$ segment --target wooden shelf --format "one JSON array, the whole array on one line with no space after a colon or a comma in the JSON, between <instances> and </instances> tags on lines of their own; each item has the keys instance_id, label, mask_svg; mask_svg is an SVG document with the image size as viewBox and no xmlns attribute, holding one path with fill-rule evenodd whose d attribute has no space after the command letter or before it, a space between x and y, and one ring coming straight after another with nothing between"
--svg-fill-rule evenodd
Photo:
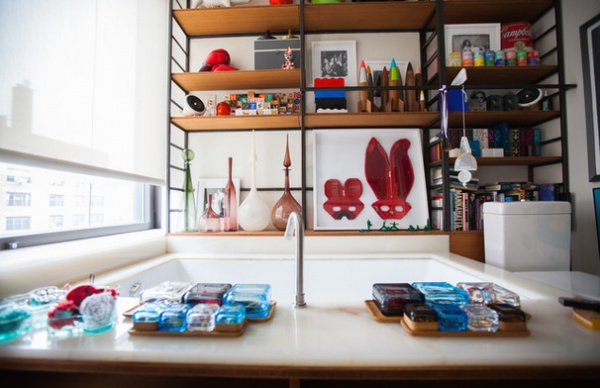
<instances>
[{"instance_id":1,"label":"wooden shelf","mask_svg":"<svg viewBox=\"0 0 600 388\"><path fill-rule=\"evenodd\" d=\"M420 128L431 124L439 119L439 113L435 112L411 112L393 113L376 112L372 113L314 113L305 115L305 126L309 128L364 128L385 127Z\"/></svg>"},{"instance_id":2,"label":"wooden shelf","mask_svg":"<svg viewBox=\"0 0 600 388\"><path fill-rule=\"evenodd\" d=\"M372 2L362 3L315 4L304 4L304 19L306 32L314 33L321 32L345 32L378 31L414 31L425 28L428 19L435 9L435 2Z\"/></svg>"},{"instance_id":3,"label":"wooden shelf","mask_svg":"<svg viewBox=\"0 0 600 388\"><path fill-rule=\"evenodd\" d=\"M506 122L513 126L519 126L532 127L559 117L560 111L526 111L520 110L518 111L487 111L465 112L465 123L466 127L492 127L503 122ZM462 128L462 112L449 112L448 122L450 127Z\"/></svg>"},{"instance_id":4,"label":"wooden shelf","mask_svg":"<svg viewBox=\"0 0 600 388\"><path fill-rule=\"evenodd\" d=\"M299 31L300 22L299 5L278 5L276 6L241 6L222 8L173 10L173 14L176 20L186 34L191 37L218 35L241 35L248 34L263 35L267 30L274 34L287 33L289 29Z\"/></svg>"},{"instance_id":5,"label":"wooden shelf","mask_svg":"<svg viewBox=\"0 0 600 388\"><path fill-rule=\"evenodd\" d=\"M542 156L538 157L480 157L476 158L478 166L528 166L533 167L554 164L563 162L562 157L558 156L551 156L547 157ZM450 165L454 165L456 158L449 158Z\"/></svg>"},{"instance_id":6,"label":"wooden shelf","mask_svg":"<svg viewBox=\"0 0 600 388\"><path fill-rule=\"evenodd\" d=\"M300 69L286 70L275 69L273 70L247 70L212 72L200 72L180 73L172 74L172 78L175 83L187 92L205 90L227 90L246 89L250 90L257 89L299 89L301 81L300 76Z\"/></svg>"},{"instance_id":7,"label":"wooden shelf","mask_svg":"<svg viewBox=\"0 0 600 388\"><path fill-rule=\"evenodd\" d=\"M525 2L521 0L496 0L492 2L482 2L475 0L466 0L464 1L451 1L444 3L444 18L446 24L479 23L505 23L523 21L532 22L536 20L553 7L553 0L529 0Z\"/></svg>"},{"instance_id":8,"label":"wooden shelf","mask_svg":"<svg viewBox=\"0 0 600 388\"><path fill-rule=\"evenodd\" d=\"M192 116L186 117L174 117L170 119L172 123L183 130L190 131L215 131L265 129L300 129L300 114L286 114L284 115L267 115L245 116L228 116L206 117L196 117Z\"/></svg>"},{"instance_id":9,"label":"wooden shelf","mask_svg":"<svg viewBox=\"0 0 600 388\"><path fill-rule=\"evenodd\" d=\"M558 72L558 66L512 66L508 67L467 67L467 80L464 86L491 85L499 85L497 86L509 85L534 84L539 83L550 76ZM462 67L446 67L446 80L453 80Z\"/></svg>"}]
</instances>

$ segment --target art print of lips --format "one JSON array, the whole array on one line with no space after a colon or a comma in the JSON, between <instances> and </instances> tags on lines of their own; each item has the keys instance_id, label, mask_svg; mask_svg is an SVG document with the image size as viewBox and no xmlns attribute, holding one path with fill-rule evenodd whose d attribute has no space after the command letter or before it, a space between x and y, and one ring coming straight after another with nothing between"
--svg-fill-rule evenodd
<instances>
[{"instance_id":1,"label":"art print of lips","mask_svg":"<svg viewBox=\"0 0 600 388\"><path fill-rule=\"evenodd\" d=\"M411 144L409 139L401 139L395 142L391 149L389 159L387 153L376 138L371 138L368 144L365 155L365 176L378 201L374 202L372 206L379 216L383 219L402 219L413 208L406 200L412 189L415 178L413 166L408 153Z\"/></svg>"}]
</instances>

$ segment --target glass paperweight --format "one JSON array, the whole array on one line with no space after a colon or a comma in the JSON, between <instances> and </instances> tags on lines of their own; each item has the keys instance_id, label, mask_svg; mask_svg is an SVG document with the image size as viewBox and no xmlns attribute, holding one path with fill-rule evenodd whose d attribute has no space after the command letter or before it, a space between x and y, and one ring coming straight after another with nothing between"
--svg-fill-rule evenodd
<instances>
[{"instance_id":1,"label":"glass paperweight","mask_svg":"<svg viewBox=\"0 0 600 388\"><path fill-rule=\"evenodd\" d=\"M182 332L186 331L187 312L190 308L190 305L180 303L171 305L164 310L161 314L159 322L159 331L170 332Z\"/></svg>"},{"instance_id":2,"label":"glass paperweight","mask_svg":"<svg viewBox=\"0 0 600 388\"><path fill-rule=\"evenodd\" d=\"M520 299L519 295L511 291L496 284L495 283L493 287L494 297L494 303L503 304L508 304L515 307L520 308L521 306Z\"/></svg>"},{"instance_id":3,"label":"glass paperweight","mask_svg":"<svg viewBox=\"0 0 600 388\"><path fill-rule=\"evenodd\" d=\"M430 305L423 303L410 303L405 305L404 314L404 322L411 330L426 331L438 331L438 317L436 312Z\"/></svg>"},{"instance_id":4,"label":"glass paperweight","mask_svg":"<svg viewBox=\"0 0 600 388\"><path fill-rule=\"evenodd\" d=\"M455 304L432 304L432 307L438 316L438 327L440 331L449 332L462 332L468 330L468 320L467 313L462 308Z\"/></svg>"},{"instance_id":5,"label":"glass paperweight","mask_svg":"<svg viewBox=\"0 0 600 388\"><path fill-rule=\"evenodd\" d=\"M467 292L446 282L415 282L411 285L424 294L426 304L427 303L434 304L466 304L470 301Z\"/></svg>"},{"instance_id":6,"label":"glass paperweight","mask_svg":"<svg viewBox=\"0 0 600 388\"><path fill-rule=\"evenodd\" d=\"M205 210L201 216L198 223L198 232L221 232L221 219L219 215L213 210L212 205L212 194L208 194L207 205Z\"/></svg>"},{"instance_id":7,"label":"glass paperweight","mask_svg":"<svg viewBox=\"0 0 600 388\"><path fill-rule=\"evenodd\" d=\"M523 311L516 307L512 305L506 304L491 304L486 306L495 311L498 315L498 325L500 331L524 331L527 329L526 324L526 315Z\"/></svg>"},{"instance_id":8,"label":"glass paperweight","mask_svg":"<svg viewBox=\"0 0 600 388\"><path fill-rule=\"evenodd\" d=\"M496 332L498 329L498 315L496 311L487 307L482 304L466 304L459 306L467 313L468 321L468 330L475 332Z\"/></svg>"},{"instance_id":9,"label":"glass paperweight","mask_svg":"<svg viewBox=\"0 0 600 388\"><path fill-rule=\"evenodd\" d=\"M185 174L182 189L182 198L181 213L178 220L177 231L180 232L197 232L197 220L196 204L194 196L194 186L191 178L190 165L191 161L194 159L195 155L193 151L189 149L184 149L182 152L182 156L184 163L184 168Z\"/></svg>"},{"instance_id":10,"label":"glass paperweight","mask_svg":"<svg viewBox=\"0 0 600 388\"><path fill-rule=\"evenodd\" d=\"M141 306L135 310L132 316L133 325L134 329L142 331L153 331L158 330L158 326L160 318L161 313L169 306L159 302L154 303L152 302L150 303L146 303Z\"/></svg>"},{"instance_id":11,"label":"glass paperweight","mask_svg":"<svg viewBox=\"0 0 600 388\"><path fill-rule=\"evenodd\" d=\"M219 306L215 304L206 304L202 303L196 305L189 310L188 310L186 319L187 329L189 331L200 331L209 332L214 330L215 326L215 316L219 310Z\"/></svg>"},{"instance_id":12,"label":"glass paperweight","mask_svg":"<svg viewBox=\"0 0 600 388\"><path fill-rule=\"evenodd\" d=\"M107 292L107 293L96 294L86 297L81 303L79 310L83 319L83 330L88 333L100 333L113 328L116 323L116 297L111 293Z\"/></svg>"},{"instance_id":13,"label":"glass paperweight","mask_svg":"<svg viewBox=\"0 0 600 388\"><path fill-rule=\"evenodd\" d=\"M229 157L228 176L228 180L225 187L223 204L224 218L223 231L238 231L237 210L238 203L236 189L232 177L232 170L233 158Z\"/></svg>"},{"instance_id":14,"label":"glass paperweight","mask_svg":"<svg viewBox=\"0 0 600 388\"><path fill-rule=\"evenodd\" d=\"M222 305L215 317L216 324L232 324L230 325L240 324L244 321L246 314L246 309L244 305L240 304L233 305Z\"/></svg>"},{"instance_id":15,"label":"glass paperweight","mask_svg":"<svg viewBox=\"0 0 600 388\"><path fill-rule=\"evenodd\" d=\"M55 339L60 339L74 337L80 335L83 331L83 320L81 315L75 315L65 314L62 312L58 312L52 317L47 317L47 332L49 337Z\"/></svg>"},{"instance_id":16,"label":"glass paperweight","mask_svg":"<svg viewBox=\"0 0 600 388\"><path fill-rule=\"evenodd\" d=\"M246 307L246 318L266 318L268 315L270 307L271 295L271 286L267 284L236 284L224 295L224 304L241 304Z\"/></svg>"},{"instance_id":17,"label":"glass paperweight","mask_svg":"<svg viewBox=\"0 0 600 388\"><path fill-rule=\"evenodd\" d=\"M181 303L183 295L189 290L192 284L188 282L174 281L164 281L155 286L143 291L140 296L140 301L144 303L152 301L163 301L173 303Z\"/></svg>"},{"instance_id":18,"label":"glass paperweight","mask_svg":"<svg viewBox=\"0 0 600 388\"><path fill-rule=\"evenodd\" d=\"M183 302L187 304L211 303L221 305L225 293L231 288L231 284L225 283L198 283L188 290L183 297Z\"/></svg>"},{"instance_id":19,"label":"glass paperweight","mask_svg":"<svg viewBox=\"0 0 600 388\"><path fill-rule=\"evenodd\" d=\"M493 288L493 283L489 282L461 282L457 284L457 287L467 292L469 296L469 304L486 304L493 303L494 299Z\"/></svg>"},{"instance_id":20,"label":"glass paperweight","mask_svg":"<svg viewBox=\"0 0 600 388\"><path fill-rule=\"evenodd\" d=\"M405 305L409 303L424 302L424 297L422 293L407 283L375 283L372 288L372 294L374 300L383 314L389 316L403 316Z\"/></svg>"},{"instance_id":21,"label":"glass paperweight","mask_svg":"<svg viewBox=\"0 0 600 388\"><path fill-rule=\"evenodd\" d=\"M290 191L289 176L289 168L291 165L291 160L289 152L288 137L286 140L286 150L283 164L285 168L285 183L284 192L281 198L276 203L272 209L271 216L271 220L276 229L284 232L287 226L288 219L292 212L302 213L302 208L292 195Z\"/></svg>"},{"instance_id":22,"label":"glass paperweight","mask_svg":"<svg viewBox=\"0 0 600 388\"><path fill-rule=\"evenodd\" d=\"M47 313L59 299L64 297L65 292L55 287L42 287L24 294L11 295L5 298L5 301L11 302L28 310L31 315L30 323L32 329L37 329L44 328L47 324Z\"/></svg>"},{"instance_id":23,"label":"glass paperweight","mask_svg":"<svg viewBox=\"0 0 600 388\"><path fill-rule=\"evenodd\" d=\"M17 305L11 302L3 302L0 306L0 343L12 340L21 336L31 329L31 314L28 307Z\"/></svg>"}]
</instances>

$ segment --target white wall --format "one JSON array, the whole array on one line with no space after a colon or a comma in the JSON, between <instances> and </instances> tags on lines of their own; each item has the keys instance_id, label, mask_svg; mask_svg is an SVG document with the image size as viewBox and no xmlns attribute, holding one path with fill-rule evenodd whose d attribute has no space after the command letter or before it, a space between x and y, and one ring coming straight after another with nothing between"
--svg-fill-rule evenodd
<instances>
[{"instance_id":1,"label":"white wall","mask_svg":"<svg viewBox=\"0 0 600 388\"><path fill-rule=\"evenodd\" d=\"M600 259L596 234L596 228L594 216L594 206L592 200L592 188L600 186L600 183L590 183L588 177L587 133L585 117L585 106L580 44L579 27L600 12L600 2L596 0L580 0L576 1L563 1L564 48L566 84L577 84L578 87L567 92L568 155L570 183L570 189L573 195L572 270L581 271L600 275Z\"/></svg>"}]
</instances>

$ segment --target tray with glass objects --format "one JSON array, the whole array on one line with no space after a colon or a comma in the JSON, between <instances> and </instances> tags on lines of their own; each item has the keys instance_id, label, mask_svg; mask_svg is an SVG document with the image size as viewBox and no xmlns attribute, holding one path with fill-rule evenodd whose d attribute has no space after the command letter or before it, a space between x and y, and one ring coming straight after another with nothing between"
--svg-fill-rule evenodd
<instances>
[{"instance_id":1,"label":"tray with glass objects","mask_svg":"<svg viewBox=\"0 0 600 388\"><path fill-rule=\"evenodd\" d=\"M193 286L181 296L181 300L174 299L143 300L143 303L126 312L125 315L131 317L134 326L129 331L130 335L149 336L222 336L228 337L242 335L246 329L248 322L263 322L271 319L274 313L276 302L270 299L270 286L266 284L238 284L234 285L215 283L200 283Z\"/></svg>"},{"instance_id":2,"label":"tray with glass objects","mask_svg":"<svg viewBox=\"0 0 600 388\"><path fill-rule=\"evenodd\" d=\"M493 283L487 282L463 282L454 286L446 282L416 282L411 284L407 283L377 283L373 285L373 299L364 301L368 310L374 320L384 323L400 323L408 333L415 336L482 337L518 337L531 335L526 325L530 316L520 309L520 297L513 292Z\"/></svg>"}]
</instances>

